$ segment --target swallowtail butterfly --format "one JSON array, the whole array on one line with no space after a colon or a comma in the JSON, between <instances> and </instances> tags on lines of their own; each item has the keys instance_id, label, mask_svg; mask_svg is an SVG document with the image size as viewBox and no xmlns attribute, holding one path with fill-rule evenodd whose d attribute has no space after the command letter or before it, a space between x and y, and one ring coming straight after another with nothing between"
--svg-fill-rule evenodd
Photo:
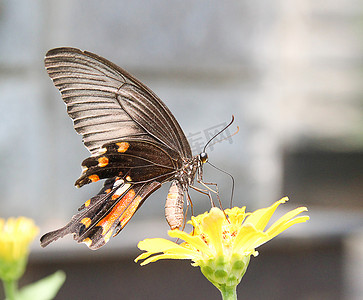
<instances>
[{"instance_id":1,"label":"swallowtail butterfly","mask_svg":"<svg viewBox=\"0 0 363 300\"><path fill-rule=\"evenodd\" d=\"M101 179L106 179L103 187L99 193L84 203L68 224L62 228L45 234L41 239L41 246L45 247L50 243L68 234L73 234L76 241L85 243L91 249L98 249L121 231L145 200L165 182L171 182L166 208L166 216L171 228L179 228L183 222L182 214L183 196L196 177L202 173L202 165L208 158L205 152L193 157L190 146L180 126L166 105L146 86L123 69L96 54L72 48L57 48L49 51L45 58L45 67L54 84L58 88L67 107L67 111L74 124L76 132L82 135L85 146L92 155L82 162L82 174L75 184L78 188Z\"/></svg>"}]
</instances>

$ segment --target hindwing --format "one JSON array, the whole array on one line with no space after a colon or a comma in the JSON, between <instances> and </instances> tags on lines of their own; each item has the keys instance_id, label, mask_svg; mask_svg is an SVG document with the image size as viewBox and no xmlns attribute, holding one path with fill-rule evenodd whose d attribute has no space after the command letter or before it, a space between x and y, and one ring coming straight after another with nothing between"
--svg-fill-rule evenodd
<instances>
[{"instance_id":1,"label":"hindwing","mask_svg":"<svg viewBox=\"0 0 363 300\"><path fill-rule=\"evenodd\" d=\"M106 144L102 146L97 153L86 159L82 163L83 172L75 184L78 188L86 184L100 180L117 176L121 177L125 176L129 182L144 182L152 180L163 182L173 176L177 170L181 168L181 162L178 158L178 154L162 145L146 141L128 140L124 140L119 142Z\"/></svg>"},{"instance_id":2,"label":"hindwing","mask_svg":"<svg viewBox=\"0 0 363 300\"><path fill-rule=\"evenodd\" d=\"M95 250L103 246L113 236L117 235L124 227L149 195L162 185L157 181L135 184L126 182L118 177L112 179L106 180L105 184L100 193L88 200L80 208L78 213L72 217L71 221L67 225L60 229L45 234L41 239L41 246L44 247L50 243L68 234L73 234L75 240L79 243L84 242L90 249Z\"/></svg>"}]
</instances>

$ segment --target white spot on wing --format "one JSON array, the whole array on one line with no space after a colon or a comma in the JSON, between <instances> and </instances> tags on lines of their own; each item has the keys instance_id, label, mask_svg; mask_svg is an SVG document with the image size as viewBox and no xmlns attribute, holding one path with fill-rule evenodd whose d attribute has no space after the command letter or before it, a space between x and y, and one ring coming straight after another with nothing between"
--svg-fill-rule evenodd
<instances>
[{"instance_id":1,"label":"white spot on wing","mask_svg":"<svg viewBox=\"0 0 363 300\"><path fill-rule=\"evenodd\" d=\"M128 183L126 184L125 184L119 188L118 188L114 194L114 195L119 196L123 194L123 193L132 185Z\"/></svg>"}]
</instances>

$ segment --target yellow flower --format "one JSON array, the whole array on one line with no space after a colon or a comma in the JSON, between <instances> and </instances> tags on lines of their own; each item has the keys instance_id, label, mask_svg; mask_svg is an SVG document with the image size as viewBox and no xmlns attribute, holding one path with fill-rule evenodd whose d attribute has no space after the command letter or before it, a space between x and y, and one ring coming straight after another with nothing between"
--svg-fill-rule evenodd
<instances>
[{"instance_id":1,"label":"yellow flower","mask_svg":"<svg viewBox=\"0 0 363 300\"><path fill-rule=\"evenodd\" d=\"M308 216L296 216L307 210L304 206L288 212L266 229L267 224L279 205L289 200L285 197L266 208L260 209L250 213L245 213L245 207L240 208L236 207L222 211L214 206L210 211L192 218L188 223L192 224L194 228L190 235L177 229L168 232L169 236L186 241L180 244L162 238L146 239L139 242L138 247L145 252L138 256L135 261L144 260L141 266L162 259L192 259L192 266L200 266L202 273L222 292L228 290L233 294L237 285L246 271L251 255L257 256L256 248L270 240L294 224L301 223L309 220Z\"/></svg>"},{"instance_id":2,"label":"yellow flower","mask_svg":"<svg viewBox=\"0 0 363 300\"><path fill-rule=\"evenodd\" d=\"M0 219L0 278L4 280L11 280L18 279L24 272L29 250L29 245L38 233L38 227L35 226L33 220L23 217L16 218L9 218L8 220Z\"/></svg>"}]
</instances>

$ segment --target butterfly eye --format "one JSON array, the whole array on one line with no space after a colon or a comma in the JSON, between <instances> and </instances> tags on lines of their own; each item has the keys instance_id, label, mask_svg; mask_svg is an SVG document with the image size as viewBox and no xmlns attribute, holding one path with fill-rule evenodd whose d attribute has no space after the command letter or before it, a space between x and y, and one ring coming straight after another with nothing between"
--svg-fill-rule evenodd
<instances>
[{"instance_id":1,"label":"butterfly eye","mask_svg":"<svg viewBox=\"0 0 363 300\"><path fill-rule=\"evenodd\" d=\"M208 160L208 156L206 152L202 152L199 154L199 158L202 163L206 163Z\"/></svg>"}]
</instances>

